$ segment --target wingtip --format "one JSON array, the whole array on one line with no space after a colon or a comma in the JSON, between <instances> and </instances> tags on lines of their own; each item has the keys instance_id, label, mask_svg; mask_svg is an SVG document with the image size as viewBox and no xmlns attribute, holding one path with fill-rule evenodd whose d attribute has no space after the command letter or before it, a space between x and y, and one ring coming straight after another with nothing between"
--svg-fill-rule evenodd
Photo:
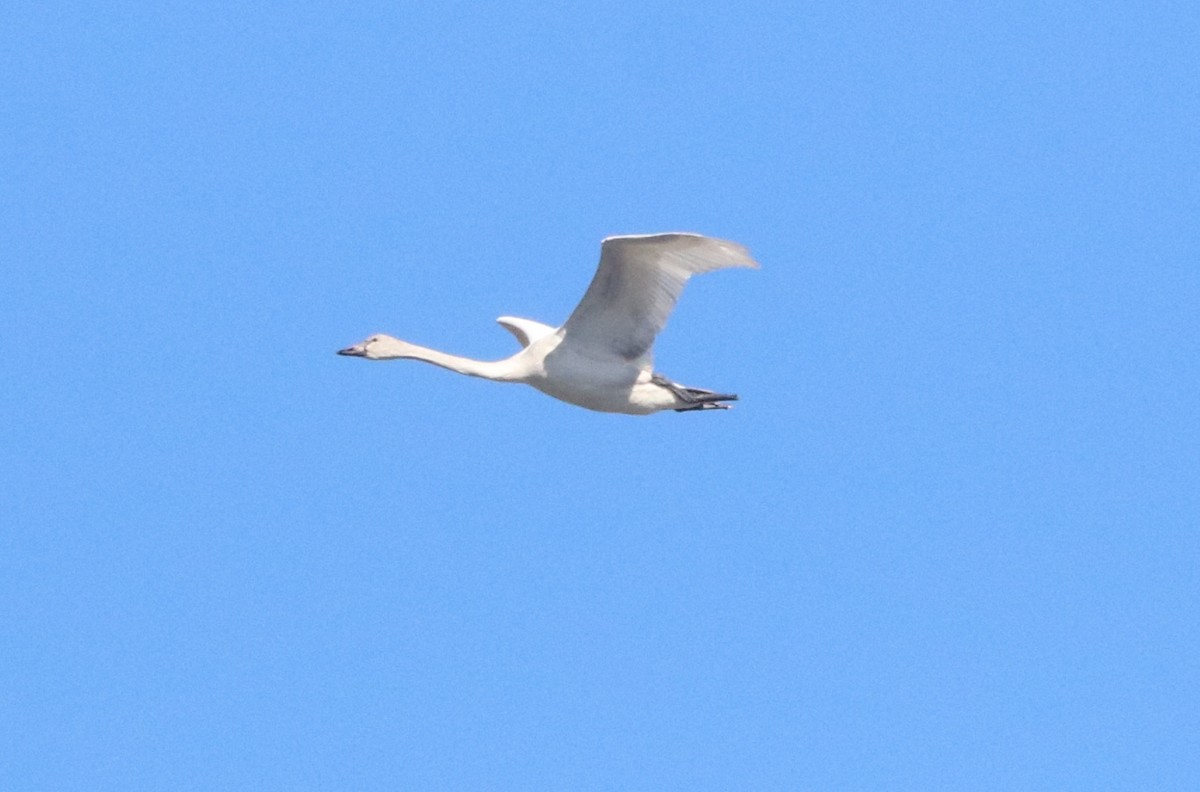
<instances>
[{"instance_id":1,"label":"wingtip","mask_svg":"<svg viewBox=\"0 0 1200 792\"><path fill-rule=\"evenodd\" d=\"M611 235L602 240L602 248L612 243L623 242L637 242L668 241L672 239L682 239L693 240L697 243L715 245L728 257L723 266L761 269L760 265L754 258L746 246L731 240L688 231L671 231L658 233Z\"/></svg>"}]
</instances>

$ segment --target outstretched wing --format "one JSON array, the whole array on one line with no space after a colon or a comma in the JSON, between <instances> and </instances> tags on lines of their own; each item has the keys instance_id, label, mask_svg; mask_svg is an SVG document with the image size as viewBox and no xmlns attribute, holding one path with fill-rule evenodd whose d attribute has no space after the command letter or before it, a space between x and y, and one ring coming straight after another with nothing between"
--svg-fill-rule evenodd
<instances>
[{"instance_id":1,"label":"outstretched wing","mask_svg":"<svg viewBox=\"0 0 1200 792\"><path fill-rule=\"evenodd\" d=\"M647 355L674 307L690 275L730 267L759 267L746 249L736 243L689 233L666 233L662 234L611 237L604 240L598 269L586 293L564 326L564 343L595 356L615 356L632 361Z\"/></svg>"}]
</instances>

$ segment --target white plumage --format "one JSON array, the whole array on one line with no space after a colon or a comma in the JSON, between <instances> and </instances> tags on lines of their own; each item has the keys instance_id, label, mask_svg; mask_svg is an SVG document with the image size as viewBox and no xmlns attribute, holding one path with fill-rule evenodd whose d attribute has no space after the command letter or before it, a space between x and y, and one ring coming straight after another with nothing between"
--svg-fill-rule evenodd
<instances>
[{"instance_id":1,"label":"white plumage","mask_svg":"<svg viewBox=\"0 0 1200 792\"><path fill-rule=\"evenodd\" d=\"M721 408L737 396L684 387L653 371L652 347L691 275L725 268L758 266L745 248L736 243L689 233L607 237L603 242L599 267L586 293L565 324L557 329L536 321L505 316L496 320L522 344L522 351L501 361L477 361L425 348L385 335L375 335L338 353L372 359L418 359L468 375L494 380L526 383L555 398L593 410L633 414L646 414L668 409L680 411Z\"/></svg>"}]
</instances>

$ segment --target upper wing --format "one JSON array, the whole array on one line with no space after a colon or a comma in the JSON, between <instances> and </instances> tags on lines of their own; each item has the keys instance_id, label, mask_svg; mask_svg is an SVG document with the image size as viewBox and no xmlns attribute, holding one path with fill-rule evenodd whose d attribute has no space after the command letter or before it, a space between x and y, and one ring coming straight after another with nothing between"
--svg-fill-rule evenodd
<instances>
[{"instance_id":1,"label":"upper wing","mask_svg":"<svg viewBox=\"0 0 1200 792\"><path fill-rule=\"evenodd\" d=\"M733 242L687 233L611 237L603 241L599 267L584 297L564 325L564 342L576 347L585 346L598 353L616 355L627 360L635 360L647 354L675 305L690 275L728 267L759 267L746 249Z\"/></svg>"}]
</instances>

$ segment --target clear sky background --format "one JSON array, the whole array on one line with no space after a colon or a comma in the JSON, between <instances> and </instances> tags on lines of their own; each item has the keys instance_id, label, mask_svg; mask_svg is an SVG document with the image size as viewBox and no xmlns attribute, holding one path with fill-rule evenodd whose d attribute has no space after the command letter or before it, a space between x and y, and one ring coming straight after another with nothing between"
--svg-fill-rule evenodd
<instances>
[{"instance_id":1,"label":"clear sky background","mask_svg":"<svg viewBox=\"0 0 1200 792\"><path fill-rule=\"evenodd\" d=\"M0 785L6 790L784 789L789 790L1194 790L1200 788L1200 320L1200 13L1193 2L1071 3L57 3L7 2L0 11ZM346 360L333 351L379 331L460 354L499 359L516 345L492 320L503 313L561 323L589 282L606 234L694 230L747 244L763 267L694 279L657 348L659 369L684 383L742 394L734 411L629 417L589 413L522 387L468 379L419 363Z\"/></svg>"}]
</instances>

